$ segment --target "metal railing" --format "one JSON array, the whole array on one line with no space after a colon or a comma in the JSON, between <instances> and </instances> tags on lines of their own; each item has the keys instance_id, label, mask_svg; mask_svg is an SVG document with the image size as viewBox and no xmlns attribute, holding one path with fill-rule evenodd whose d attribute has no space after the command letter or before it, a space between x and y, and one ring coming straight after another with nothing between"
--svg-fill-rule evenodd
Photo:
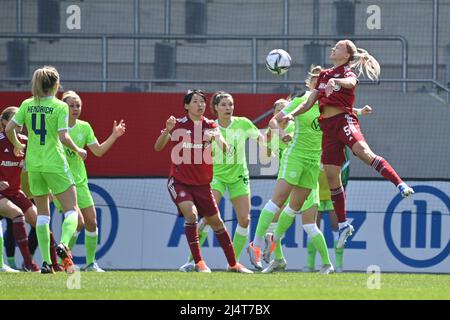
<instances>
[{"instance_id":1,"label":"metal railing","mask_svg":"<svg viewBox=\"0 0 450 320\"><path fill-rule=\"evenodd\" d=\"M101 79L64 79L64 81L71 82L91 82L102 83L102 91L106 92L108 83L120 82L137 83L221 83L252 84L252 90L256 94L258 84L280 84L280 81L266 81L257 79L257 42L267 40L292 41L328 41L332 40L337 41L342 39L342 36L331 35L303 36L275 36L245 35L241 36L219 35L196 36L182 35L157 35L133 34L123 35L87 34L43 34L21 33L1 33L0 39L14 39L18 40L27 39L43 39L47 40L70 39L97 40L101 41L101 53L102 75ZM143 79L139 77L139 46L139 40L201 40L205 41L210 40L239 40L251 42L251 54L252 78L248 80L238 80L234 81L226 80L161 79ZM135 44L133 47L133 58L134 78L130 79L110 79L108 76L108 42L113 39L134 40ZM401 46L401 72L402 88L403 92L407 92L408 64L408 45L407 41L404 37L399 35L387 36L361 36L356 35L346 37L355 41L386 41L399 42ZM5 78L0 81L29 81L29 79L15 78ZM289 81L285 79L281 83L300 83L297 81Z\"/></svg>"}]
</instances>

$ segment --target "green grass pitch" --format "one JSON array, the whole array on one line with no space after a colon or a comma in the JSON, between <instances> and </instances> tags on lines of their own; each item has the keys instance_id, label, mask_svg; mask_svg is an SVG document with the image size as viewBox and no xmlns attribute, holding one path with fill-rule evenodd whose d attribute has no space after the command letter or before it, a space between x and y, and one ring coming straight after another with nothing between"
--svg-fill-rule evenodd
<instances>
[{"instance_id":1,"label":"green grass pitch","mask_svg":"<svg viewBox=\"0 0 450 320\"><path fill-rule=\"evenodd\" d=\"M290 272L271 274L238 274L222 272L214 272L210 274L186 273L171 271L111 271L103 274L80 272L80 289L67 289L68 274L60 273L53 275L43 275L36 273L0 274L0 299L124 299L213 300L217 299L232 300L248 299L262 300L293 299L297 300L310 299L450 299L450 275L414 274L381 274L381 289L368 289L367 284L369 275L361 273L346 273L325 275L295 272Z\"/></svg>"}]
</instances>

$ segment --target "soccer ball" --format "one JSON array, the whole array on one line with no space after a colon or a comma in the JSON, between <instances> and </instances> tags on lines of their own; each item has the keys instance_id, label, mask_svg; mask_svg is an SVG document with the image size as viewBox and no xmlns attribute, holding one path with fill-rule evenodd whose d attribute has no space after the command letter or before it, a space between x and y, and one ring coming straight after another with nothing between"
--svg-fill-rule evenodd
<instances>
[{"instance_id":1,"label":"soccer ball","mask_svg":"<svg viewBox=\"0 0 450 320\"><path fill-rule=\"evenodd\" d=\"M288 70L291 65L291 58L289 54L285 51L281 49L275 49L271 51L270 51L266 58L266 66L268 70L274 74L279 75L285 74Z\"/></svg>"}]
</instances>

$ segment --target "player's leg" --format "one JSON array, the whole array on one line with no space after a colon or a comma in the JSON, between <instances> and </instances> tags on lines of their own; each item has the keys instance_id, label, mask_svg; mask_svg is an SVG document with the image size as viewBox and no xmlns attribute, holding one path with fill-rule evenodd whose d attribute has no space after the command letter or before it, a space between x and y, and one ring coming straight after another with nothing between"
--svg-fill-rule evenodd
<instances>
[{"instance_id":1,"label":"player's leg","mask_svg":"<svg viewBox=\"0 0 450 320\"><path fill-rule=\"evenodd\" d=\"M77 207L78 215L78 221L76 230L72 236L69 242L69 248L71 251L76 244L78 237L85 225L85 223L83 215L80 209L78 208ZM62 209L59 211L62 212Z\"/></svg>"},{"instance_id":2,"label":"player's leg","mask_svg":"<svg viewBox=\"0 0 450 320\"><path fill-rule=\"evenodd\" d=\"M404 198L414 193L413 189L406 184L398 175L389 163L382 157L377 155L373 152L365 141L359 141L354 143L351 149L355 155L368 165L372 167L378 172L386 179L390 181L398 188Z\"/></svg>"},{"instance_id":3,"label":"player's leg","mask_svg":"<svg viewBox=\"0 0 450 320\"><path fill-rule=\"evenodd\" d=\"M330 189L331 197L333 204L334 211L337 217L339 237L336 246L338 248L342 248L345 244L348 237L353 233L354 229L347 221L345 201L345 192L341 180L341 167L336 165L325 164L324 167Z\"/></svg>"},{"instance_id":4,"label":"player's leg","mask_svg":"<svg viewBox=\"0 0 450 320\"><path fill-rule=\"evenodd\" d=\"M16 269L17 269L15 262L15 250L16 244L13 233L13 224L12 220L8 219L6 219L6 230L4 238L6 253L8 264L11 268Z\"/></svg>"},{"instance_id":5,"label":"player's leg","mask_svg":"<svg viewBox=\"0 0 450 320\"><path fill-rule=\"evenodd\" d=\"M196 207L193 201L187 200L188 201L183 201L177 204L178 208L182 214L185 220L185 233L188 244L195 263L197 272L211 272L204 261L201 255L199 243L198 228L198 212Z\"/></svg>"},{"instance_id":6,"label":"player's leg","mask_svg":"<svg viewBox=\"0 0 450 320\"><path fill-rule=\"evenodd\" d=\"M26 222L31 226L31 230L35 230L36 234L37 219L38 217L37 213L37 209L34 203L29 200L25 195L19 194L16 198L15 204L21 208L24 213ZM53 233L50 229L50 257L52 262L52 266L55 271L63 271L63 268L59 265L57 256L56 251L56 242ZM33 254L30 247L30 252L33 256ZM37 239L37 233L36 236Z\"/></svg>"},{"instance_id":7,"label":"player's leg","mask_svg":"<svg viewBox=\"0 0 450 320\"><path fill-rule=\"evenodd\" d=\"M322 263L322 267L319 272L323 274L328 274L334 272L334 269L331 263L326 242L322 232L318 227L316 218L317 212L317 205L312 206L310 209L302 213L302 220L303 228L307 234L316 249L319 253L321 257Z\"/></svg>"},{"instance_id":8,"label":"player's leg","mask_svg":"<svg viewBox=\"0 0 450 320\"><path fill-rule=\"evenodd\" d=\"M16 270L5 264L4 263L3 251L4 247L3 230L2 218L0 216L0 272L18 272L20 271Z\"/></svg>"},{"instance_id":9,"label":"player's leg","mask_svg":"<svg viewBox=\"0 0 450 320\"><path fill-rule=\"evenodd\" d=\"M12 227L15 240L19 248L21 253L24 260L24 270L26 271L35 272L40 271L39 267L35 264L29 251L29 247L27 234L25 226L25 218L23 213L20 208L8 199L3 197L0 201L0 211L3 216L11 219L13 223L13 227Z\"/></svg>"},{"instance_id":10,"label":"player's leg","mask_svg":"<svg viewBox=\"0 0 450 320\"><path fill-rule=\"evenodd\" d=\"M234 248L229 234L223 221L218 213L210 216L204 216L204 218L213 230L226 257L228 264L227 271L243 273L254 273L238 263L237 264Z\"/></svg>"},{"instance_id":11,"label":"player's leg","mask_svg":"<svg viewBox=\"0 0 450 320\"><path fill-rule=\"evenodd\" d=\"M317 251L316 248L313 243L311 238L307 235L307 263L305 268L304 271L309 272L313 272L315 269L315 260ZM320 229L321 222L322 218L322 210L323 212L321 205L322 205L322 201L320 201L320 202L317 214L316 223L319 229Z\"/></svg>"},{"instance_id":12,"label":"player's leg","mask_svg":"<svg viewBox=\"0 0 450 320\"><path fill-rule=\"evenodd\" d=\"M76 188L70 172L64 173L46 173L45 176L46 181L56 198L61 204L64 215L64 221L62 227L61 241L56 250L58 255L62 260L63 267L66 272L71 273L75 272L75 267L72 259L72 255L69 246L70 241L78 225L78 214L79 210L77 206L77 197Z\"/></svg>"},{"instance_id":13,"label":"player's leg","mask_svg":"<svg viewBox=\"0 0 450 320\"><path fill-rule=\"evenodd\" d=\"M308 197L310 193L311 189L302 188L294 186L291 191L290 199L289 203L283 210L281 214L274 232L272 239L270 252L274 252L277 247L281 247L281 240L286 232L291 226L295 220L295 216L300 213L300 210ZM263 273L271 273L269 272L284 270L286 267L287 263L281 251L277 251L274 258L270 263L267 268L263 270Z\"/></svg>"},{"instance_id":14,"label":"player's leg","mask_svg":"<svg viewBox=\"0 0 450 320\"><path fill-rule=\"evenodd\" d=\"M249 233L250 215L250 188L249 181L248 177L244 177L235 183L229 186L229 190L230 198L237 216L238 224L235 231L233 239L233 244L236 256L237 263L238 261L239 263L241 254L247 243Z\"/></svg>"},{"instance_id":15,"label":"player's leg","mask_svg":"<svg viewBox=\"0 0 450 320\"><path fill-rule=\"evenodd\" d=\"M262 256L263 260L267 263L270 263L271 250L273 234L278 222L281 213L289 202L289 198L288 198L285 204L275 213L274 218L268 228L265 235L264 240L264 248L262 252ZM274 254L278 256L283 257L283 255L282 246L276 246L274 253Z\"/></svg>"},{"instance_id":16,"label":"player's leg","mask_svg":"<svg viewBox=\"0 0 450 320\"><path fill-rule=\"evenodd\" d=\"M194 260L196 266L195 267L196 271L201 272L211 272L204 261L200 252L198 228L198 210L194 202L194 198L191 190L196 188L195 186L191 187L176 181L173 177L169 177L167 184L167 187L172 200L177 207L178 213L184 217L185 221L184 228L187 242Z\"/></svg>"},{"instance_id":17,"label":"player's leg","mask_svg":"<svg viewBox=\"0 0 450 320\"><path fill-rule=\"evenodd\" d=\"M261 248L263 241L265 235L268 228L272 222L276 213L285 202L289 195L293 186L284 179L278 179L276 183L274 192L271 200L266 203L258 219L258 222L254 239L247 248L251 263L257 268L255 269L262 270L261 257Z\"/></svg>"},{"instance_id":18,"label":"player's leg","mask_svg":"<svg viewBox=\"0 0 450 320\"><path fill-rule=\"evenodd\" d=\"M82 218L83 218L85 230L85 238L86 264L85 271L104 272L98 265L96 261L95 257L97 246L98 238L98 234L97 215L92 196L89 190L87 182L83 184L77 185L77 198L78 206L80 209ZM78 219L77 232L80 225L80 219Z\"/></svg>"},{"instance_id":19,"label":"player's leg","mask_svg":"<svg viewBox=\"0 0 450 320\"><path fill-rule=\"evenodd\" d=\"M342 272L343 270L343 259L344 247L338 248L337 245L338 237L339 239L338 226L337 217L334 211L332 210L332 204L328 204L331 209L327 212L329 212L329 217L333 235L335 254L335 260L336 272Z\"/></svg>"}]
</instances>

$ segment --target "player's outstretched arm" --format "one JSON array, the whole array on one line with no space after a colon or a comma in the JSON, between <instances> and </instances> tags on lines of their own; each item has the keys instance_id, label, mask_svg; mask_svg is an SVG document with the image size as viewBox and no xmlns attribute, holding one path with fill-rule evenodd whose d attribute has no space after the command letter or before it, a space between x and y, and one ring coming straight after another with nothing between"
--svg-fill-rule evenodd
<instances>
[{"instance_id":1,"label":"player's outstretched arm","mask_svg":"<svg viewBox=\"0 0 450 320\"><path fill-rule=\"evenodd\" d=\"M96 142L88 146L95 156L100 157L101 157L109 150L119 137L120 137L124 134L126 129L125 123L122 119L117 125L117 121L114 121L113 125L113 129L111 134L108 138L107 140L100 144Z\"/></svg>"},{"instance_id":2,"label":"player's outstretched arm","mask_svg":"<svg viewBox=\"0 0 450 320\"><path fill-rule=\"evenodd\" d=\"M78 147L73 141L68 133L68 132L65 128L64 130L60 130L58 134L59 134L59 138L62 144L76 152L83 160L85 160L87 156L87 151L83 149Z\"/></svg>"},{"instance_id":3,"label":"player's outstretched arm","mask_svg":"<svg viewBox=\"0 0 450 320\"><path fill-rule=\"evenodd\" d=\"M166 128L163 130L155 143L154 147L155 151L161 151L167 144L170 140L171 136L170 133L175 126L176 124L176 119L174 116L170 116L166 122Z\"/></svg>"},{"instance_id":4,"label":"player's outstretched arm","mask_svg":"<svg viewBox=\"0 0 450 320\"><path fill-rule=\"evenodd\" d=\"M288 115L285 116L286 119L291 119L291 117L294 117L309 110L315 103L318 99L318 91L314 89L314 90L311 91L311 93L306 101L301 104Z\"/></svg>"}]
</instances>

